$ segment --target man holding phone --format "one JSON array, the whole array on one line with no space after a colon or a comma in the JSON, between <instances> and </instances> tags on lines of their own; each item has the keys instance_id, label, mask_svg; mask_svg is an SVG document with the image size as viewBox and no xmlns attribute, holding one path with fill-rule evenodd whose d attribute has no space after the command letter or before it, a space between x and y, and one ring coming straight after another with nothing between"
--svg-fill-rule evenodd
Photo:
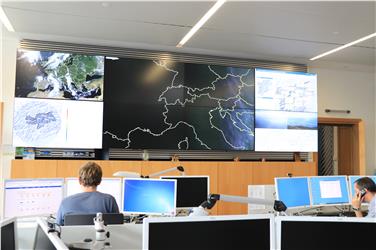
<instances>
[{"instance_id":1,"label":"man holding phone","mask_svg":"<svg viewBox=\"0 0 376 250\"><path fill-rule=\"evenodd\" d=\"M352 201L352 209L354 210L357 217L363 217L363 215L361 211L361 206L362 202L364 202L369 203L368 214L366 217L371 218L376 218L376 185L375 183L371 178L367 177L362 177L354 182L354 187L356 195L354 197Z\"/></svg>"}]
</instances>

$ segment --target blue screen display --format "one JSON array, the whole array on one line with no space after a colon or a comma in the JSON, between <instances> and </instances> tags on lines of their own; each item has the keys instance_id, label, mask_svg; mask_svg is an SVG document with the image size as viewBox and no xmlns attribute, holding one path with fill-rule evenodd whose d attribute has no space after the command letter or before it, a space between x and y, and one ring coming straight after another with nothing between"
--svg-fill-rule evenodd
<instances>
[{"instance_id":1,"label":"blue screen display","mask_svg":"<svg viewBox=\"0 0 376 250\"><path fill-rule=\"evenodd\" d=\"M366 176L349 176L349 188L351 192L351 194L350 192L351 197L355 196L354 182L360 178L364 177ZM370 177L376 184L376 176L367 176Z\"/></svg>"},{"instance_id":2,"label":"blue screen display","mask_svg":"<svg viewBox=\"0 0 376 250\"><path fill-rule=\"evenodd\" d=\"M130 213L160 214L169 215L174 215L176 210L176 180L143 179L124 179L123 191L123 212Z\"/></svg>"},{"instance_id":3,"label":"blue screen display","mask_svg":"<svg viewBox=\"0 0 376 250\"><path fill-rule=\"evenodd\" d=\"M349 203L349 195L347 185L347 180L346 176L327 176L325 177L311 177L310 180L311 189L312 197L312 205L332 204L336 204Z\"/></svg>"},{"instance_id":4,"label":"blue screen display","mask_svg":"<svg viewBox=\"0 0 376 250\"><path fill-rule=\"evenodd\" d=\"M278 199L284 202L284 203L288 208L291 207L308 206L310 205L309 186L307 177L302 177L300 178L277 178L275 179L277 194Z\"/></svg>"}]
</instances>

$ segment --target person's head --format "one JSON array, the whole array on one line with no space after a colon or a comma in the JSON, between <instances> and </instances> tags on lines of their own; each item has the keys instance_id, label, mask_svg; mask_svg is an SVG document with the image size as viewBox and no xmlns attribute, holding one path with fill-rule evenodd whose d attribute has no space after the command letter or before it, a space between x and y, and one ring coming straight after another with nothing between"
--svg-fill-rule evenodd
<instances>
[{"instance_id":1,"label":"person's head","mask_svg":"<svg viewBox=\"0 0 376 250\"><path fill-rule=\"evenodd\" d=\"M102 175L102 170L100 166L94 162L88 162L82 166L79 170L79 182L81 186L86 187L95 188L101 183Z\"/></svg>"},{"instance_id":2,"label":"person's head","mask_svg":"<svg viewBox=\"0 0 376 250\"><path fill-rule=\"evenodd\" d=\"M357 196L362 192L362 189L365 194L363 200L366 202L370 202L375 194L376 194L376 185L374 181L371 178L367 177L364 177L360 178L354 182L354 188Z\"/></svg>"}]
</instances>

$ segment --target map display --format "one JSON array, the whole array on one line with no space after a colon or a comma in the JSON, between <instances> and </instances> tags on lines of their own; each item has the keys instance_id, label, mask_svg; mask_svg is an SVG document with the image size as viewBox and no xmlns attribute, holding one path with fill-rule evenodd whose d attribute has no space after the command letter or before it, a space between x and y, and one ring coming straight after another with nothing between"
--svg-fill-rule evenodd
<instances>
[{"instance_id":1,"label":"map display","mask_svg":"<svg viewBox=\"0 0 376 250\"><path fill-rule=\"evenodd\" d=\"M40 147L63 148L102 148L102 128L103 102L74 101L68 100L59 100L28 98L15 98L13 129L13 147Z\"/></svg>"},{"instance_id":2,"label":"map display","mask_svg":"<svg viewBox=\"0 0 376 250\"><path fill-rule=\"evenodd\" d=\"M117 60L105 59L105 69L106 81L104 95L105 102L104 111L104 148L152 149L188 149L207 150L211 149L222 150L254 150L254 71L249 68L242 68L168 61L157 61L138 59L121 58Z\"/></svg>"},{"instance_id":3,"label":"map display","mask_svg":"<svg viewBox=\"0 0 376 250\"><path fill-rule=\"evenodd\" d=\"M16 77L16 84L15 97L51 98L77 100L84 100L103 101L104 56L97 56L74 54L62 53L47 51L18 50L17 54Z\"/></svg>"},{"instance_id":4,"label":"map display","mask_svg":"<svg viewBox=\"0 0 376 250\"><path fill-rule=\"evenodd\" d=\"M312 152L317 151L317 78L316 74L305 73L301 72L288 72L275 70L259 69L255 69L255 89L256 121L255 126L256 140L255 151L269 151Z\"/></svg>"}]
</instances>

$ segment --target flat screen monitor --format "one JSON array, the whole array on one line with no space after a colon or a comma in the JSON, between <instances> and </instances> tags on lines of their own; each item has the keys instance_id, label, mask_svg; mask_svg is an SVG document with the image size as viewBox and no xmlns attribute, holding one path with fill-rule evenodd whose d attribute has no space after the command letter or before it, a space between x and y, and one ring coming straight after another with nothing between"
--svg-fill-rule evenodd
<instances>
[{"instance_id":1,"label":"flat screen monitor","mask_svg":"<svg viewBox=\"0 0 376 250\"><path fill-rule=\"evenodd\" d=\"M210 191L209 190L210 185L209 182L209 176L162 176L161 179L172 179L177 181L177 208L187 208L198 207L202 202L206 201Z\"/></svg>"},{"instance_id":2,"label":"flat screen monitor","mask_svg":"<svg viewBox=\"0 0 376 250\"><path fill-rule=\"evenodd\" d=\"M277 70L261 69L255 69L255 151L277 151L300 152L316 152L318 147L317 112L317 74L301 72L290 72Z\"/></svg>"},{"instance_id":3,"label":"flat screen monitor","mask_svg":"<svg viewBox=\"0 0 376 250\"><path fill-rule=\"evenodd\" d=\"M122 179L120 178L103 178L99 186L98 184L97 191L108 194L112 195L115 199L118 205L118 206L120 210L122 194L121 196L122 188ZM66 188L65 189L65 197L79 193L83 192L82 191L77 177L71 177L65 179Z\"/></svg>"},{"instance_id":4,"label":"flat screen monitor","mask_svg":"<svg viewBox=\"0 0 376 250\"><path fill-rule=\"evenodd\" d=\"M367 177L371 178L376 184L376 176L348 176L349 184L350 197L354 197L355 196L355 192L354 185L355 181L363 177Z\"/></svg>"},{"instance_id":5,"label":"flat screen monitor","mask_svg":"<svg viewBox=\"0 0 376 250\"><path fill-rule=\"evenodd\" d=\"M340 204L344 204L349 203L349 194L347 184L347 180L346 176L322 176L318 177L310 177L310 183L312 199L312 205Z\"/></svg>"},{"instance_id":6,"label":"flat screen monitor","mask_svg":"<svg viewBox=\"0 0 376 250\"><path fill-rule=\"evenodd\" d=\"M56 179L11 179L5 180L4 185L5 192L4 197L4 217L24 216L47 215L56 213L63 198L64 179L60 178Z\"/></svg>"},{"instance_id":7,"label":"flat screen monitor","mask_svg":"<svg viewBox=\"0 0 376 250\"><path fill-rule=\"evenodd\" d=\"M275 249L274 244L274 218L270 215L232 215L230 216L188 217L160 218L150 218L144 219L143 226L143 249L153 250L160 249L168 250L177 249L186 250L197 249L253 249L264 250Z\"/></svg>"},{"instance_id":8,"label":"flat screen monitor","mask_svg":"<svg viewBox=\"0 0 376 250\"><path fill-rule=\"evenodd\" d=\"M1 230L0 237L1 245L0 249L13 250L14 250L18 249L17 244L16 222L15 217L3 220L0 221Z\"/></svg>"},{"instance_id":9,"label":"flat screen monitor","mask_svg":"<svg viewBox=\"0 0 376 250\"><path fill-rule=\"evenodd\" d=\"M103 97L104 65L104 56L66 53L57 51L44 51L20 49L17 51L16 72L16 80L15 97L40 98L102 101Z\"/></svg>"},{"instance_id":10,"label":"flat screen monitor","mask_svg":"<svg viewBox=\"0 0 376 250\"><path fill-rule=\"evenodd\" d=\"M275 184L277 199L283 201L288 208L295 207L310 206L310 199L309 184L308 177L294 177L288 178L275 178Z\"/></svg>"},{"instance_id":11,"label":"flat screen monitor","mask_svg":"<svg viewBox=\"0 0 376 250\"><path fill-rule=\"evenodd\" d=\"M126 177L123 181L123 212L130 214L149 214L168 215L173 216L176 212L176 180L147 179L136 178L134 179L128 179Z\"/></svg>"},{"instance_id":12,"label":"flat screen monitor","mask_svg":"<svg viewBox=\"0 0 376 250\"><path fill-rule=\"evenodd\" d=\"M299 250L303 249L307 250L328 249L360 249L364 250L369 249L375 249L375 245L373 240L364 240L367 239L373 239L376 228L376 220L370 218L338 217L314 217L296 216L292 217L286 216L280 216L276 218L277 245L277 249L286 250Z\"/></svg>"},{"instance_id":13,"label":"flat screen monitor","mask_svg":"<svg viewBox=\"0 0 376 250\"><path fill-rule=\"evenodd\" d=\"M13 146L18 147L35 147L58 148L102 148L102 132L103 102L87 101L57 100L32 98L15 98L14 110L13 135Z\"/></svg>"}]
</instances>

